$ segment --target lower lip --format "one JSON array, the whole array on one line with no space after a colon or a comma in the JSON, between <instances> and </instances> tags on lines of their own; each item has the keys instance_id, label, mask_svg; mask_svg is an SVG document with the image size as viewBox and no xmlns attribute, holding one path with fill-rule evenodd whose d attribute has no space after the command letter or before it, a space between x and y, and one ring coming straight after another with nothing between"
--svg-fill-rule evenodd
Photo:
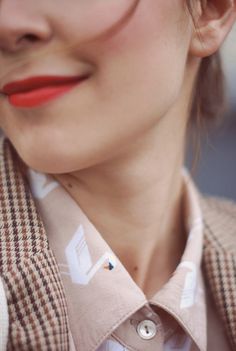
<instances>
[{"instance_id":1,"label":"lower lip","mask_svg":"<svg viewBox=\"0 0 236 351\"><path fill-rule=\"evenodd\" d=\"M8 96L9 103L14 106L17 107L23 107L25 108L36 107L48 102L61 96L70 91L71 89L80 84L85 80L83 79L82 81L58 85L56 86L49 86L40 88L25 92L12 94Z\"/></svg>"}]
</instances>

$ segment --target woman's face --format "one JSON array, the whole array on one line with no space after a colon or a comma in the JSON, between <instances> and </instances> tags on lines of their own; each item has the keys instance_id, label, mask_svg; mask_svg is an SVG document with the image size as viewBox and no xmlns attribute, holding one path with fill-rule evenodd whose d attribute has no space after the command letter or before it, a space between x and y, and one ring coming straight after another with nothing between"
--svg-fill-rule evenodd
<instances>
[{"instance_id":1,"label":"woman's face","mask_svg":"<svg viewBox=\"0 0 236 351\"><path fill-rule=\"evenodd\" d=\"M35 1L27 0L19 2L12 0L2 0L0 4L0 87L9 82L42 75L73 76L89 73L89 78L58 98L54 99L35 107L17 107L12 105L6 96L0 96L0 125L13 144L24 161L34 169L51 173L65 173L91 166L112 158L120 154L157 124L162 117L164 118L178 101L184 79L191 34L190 18L185 10L184 1L174 0L46 0Z\"/></svg>"}]
</instances>

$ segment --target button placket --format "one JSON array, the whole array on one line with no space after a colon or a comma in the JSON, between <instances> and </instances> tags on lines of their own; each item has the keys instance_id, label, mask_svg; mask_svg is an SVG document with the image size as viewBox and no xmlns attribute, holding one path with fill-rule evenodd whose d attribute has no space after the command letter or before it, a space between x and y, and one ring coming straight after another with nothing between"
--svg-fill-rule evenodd
<instances>
[{"instance_id":1,"label":"button placket","mask_svg":"<svg viewBox=\"0 0 236 351\"><path fill-rule=\"evenodd\" d=\"M118 327L112 334L114 338L128 350L133 351L155 351L160 348L164 341L163 325L159 316L149 305L144 305L141 309L137 311Z\"/></svg>"}]
</instances>

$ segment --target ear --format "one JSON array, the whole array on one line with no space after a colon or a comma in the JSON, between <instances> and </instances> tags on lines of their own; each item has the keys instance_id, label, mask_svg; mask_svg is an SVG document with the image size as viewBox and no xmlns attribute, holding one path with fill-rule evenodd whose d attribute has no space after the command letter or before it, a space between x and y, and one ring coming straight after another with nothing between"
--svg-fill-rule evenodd
<instances>
[{"instance_id":1,"label":"ear","mask_svg":"<svg viewBox=\"0 0 236 351\"><path fill-rule=\"evenodd\" d=\"M214 53L218 50L224 41L231 29L236 20L236 0L206 0L204 5L199 12L195 17L195 22L196 30L194 30L190 46L190 54L201 58L212 55Z\"/></svg>"}]
</instances>

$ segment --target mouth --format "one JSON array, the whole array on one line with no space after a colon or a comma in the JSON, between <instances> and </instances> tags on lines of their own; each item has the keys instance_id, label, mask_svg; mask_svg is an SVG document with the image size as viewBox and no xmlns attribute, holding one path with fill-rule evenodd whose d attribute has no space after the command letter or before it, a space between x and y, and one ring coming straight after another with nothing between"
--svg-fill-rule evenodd
<instances>
[{"instance_id":1,"label":"mouth","mask_svg":"<svg viewBox=\"0 0 236 351\"><path fill-rule=\"evenodd\" d=\"M9 83L4 86L1 92L3 94L7 97L10 104L15 107L29 108L36 107L61 96L68 92L76 86L80 85L83 82L88 79L89 75L83 75L85 76L69 77L43 76L30 78L23 80Z\"/></svg>"}]
</instances>

